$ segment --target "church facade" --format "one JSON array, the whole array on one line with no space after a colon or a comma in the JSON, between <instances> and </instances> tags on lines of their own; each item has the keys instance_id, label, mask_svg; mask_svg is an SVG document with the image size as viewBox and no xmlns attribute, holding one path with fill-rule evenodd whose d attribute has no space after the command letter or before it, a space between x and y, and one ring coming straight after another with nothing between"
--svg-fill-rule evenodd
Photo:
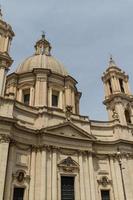
<instances>
[{"instance_id":1,"label":"church facade","mask_svg":"<svg viewBox=\"0 0 133 200\"><path fill-rule=\"evenodd\" d=\"M108 114L108 121L100 121L92 120L85 116L80 115L79 106L81 95L77 88L77 82L67 71L61 63L52 56L51 51L51 44L46 40L45 35L35 44L35 53L31 56L25 59L18 67L16 71L7 75L7 73L13 61L9 54L9 52L14 33L10 25L4 21L0 11L0 200L133 200L133 96L130 91L129 84L128 75L119 68L111 57L108 66L102 77L105 93L104 106L105 104Z\"/></svg>"}]
</instances>

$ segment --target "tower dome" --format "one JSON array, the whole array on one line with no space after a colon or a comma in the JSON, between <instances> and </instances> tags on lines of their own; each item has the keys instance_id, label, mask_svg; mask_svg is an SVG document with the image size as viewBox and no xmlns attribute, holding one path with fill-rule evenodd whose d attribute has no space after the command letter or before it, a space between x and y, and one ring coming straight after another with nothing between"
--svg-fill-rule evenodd
<instances>
[{"instance_id":1,"label":"tower dome","mask_svg":"<svg viewBox=\"0 0 133 200\"><path fill-rule=\"evenodd\" d=\"M34 55L27 58L19 65L16 71L16 73L21 74L21 73L30 72L35 68L44 69L48 69L52 71L54 73L59 74L63 76L67 76L68 74L68 73L65 68L63 64L62 64L52 56L50 52L51 50L51 46L49 42L45 39L45 35L43 33L41 40L38 41L35 46L35 53Z\"/></svg>"}]
</instances>

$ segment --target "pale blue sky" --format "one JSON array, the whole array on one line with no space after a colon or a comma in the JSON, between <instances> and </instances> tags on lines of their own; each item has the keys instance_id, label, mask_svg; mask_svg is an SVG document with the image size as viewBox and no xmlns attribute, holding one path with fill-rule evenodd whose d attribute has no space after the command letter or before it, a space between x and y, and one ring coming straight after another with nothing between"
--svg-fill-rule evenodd
<instances>
[{"instance_id":1,"label":"pale blue sky","mask_svg":"<svg viewBox=\"0 0 133 200\"><path fill-rule=\"evenodd\" d=\"M52 52L54 56L64 64L69 72L78 82L78 87L81 92L82 90L81 107L81 114L88 115L91 119L106 120L107 118L106 112L104 106L102 103L104 97L104 93L101 78L103 71L106 69L110 53L112 54L118 65L129 74L131 88L133 83L133 69L132 71L133 60L133 0L81 0L25 0L21 1L17 0L0 0L2 6L4 17L12 26L16 35L13 41L11 54L14 60L13 69L25 58L33 54L34 52L34 44L39 38L43 29L46 33L46 36L51 43L53 48Z\"/></svg>"}]
</instances>

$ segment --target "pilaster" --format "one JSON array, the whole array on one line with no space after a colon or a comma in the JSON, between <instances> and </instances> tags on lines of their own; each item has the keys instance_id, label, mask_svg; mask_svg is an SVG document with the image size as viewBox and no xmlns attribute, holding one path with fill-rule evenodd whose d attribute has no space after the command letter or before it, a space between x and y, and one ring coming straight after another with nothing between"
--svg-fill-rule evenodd
<instances>
[{"instance_id":1,"label":"pilaster","mask_svg":"<svg viewBox=\"0 0 133 200\"><path fill-rule=\"evenodd\" d=\"M57 152L56 148L53 148L52 159L52 200L57 200Z\"/></svg>"},{"instance_id":2,"label":"pilaster","mask_svg":"<svg viewBox=\"0 0 133 200\"><path fill-rule=\"evenodd\" d=\"M88 168L89 166L89 174L91 182L90 183L91 196L91 200L96 200L96 193L95 188L94 173L94 169L93 164L92 153L89 153L89 159L88 157L89 164Z\"/></svg>"},{"instance_id":3,"label":"pilaster","mask_svg":"<svg viewBox=\"0 0 133 200\"><path fill-rule=\"evenodd\" d=\"M0 135L0 200L3 200L4 196L3 197L4 193L5 180L6 176L7 162L8 156L9 144L10 140L8 136L4 135Z\"/></svg>"},{"instance_id":4,"label":"pilaster","mask_svg":"<svg viewBox=\"0 0 133 200\"><path fill-rule=\"evenodd\" d=\"M47 152L46 147L44 147L42 148L41 159L41 185L40 186L41 188L40 197L41 195L40 200L46 200L46 196L47 192L46 188L47 184Z\"/></svg>"},{"instance_id":5,"label":"pilaster","mask_svg":"<svg viewBox=\"0 0 133 200\"><path fill-rule=\"evenodd\" d=\"M10 143L9 153L9 157L7 169L6 178L5 190L4 195L4 200L10 200L11 195L12 183L12 178L14 163L14 156L15 148L14 144Z\"/></svg>"},{"instance_id":6,"label":"pilaster","mask_svg":"<svg viewBox=\"0 0 133 200\"><path fill-rule=\"evenodd\" d=\"M112 180L113 187L114 199L116 200L120 200L119 197L118 189L117 186L118 188L117 184L115 171L114 164L114 158L110 156L110 168Z\"/></svg>"},{"instance_id":7,"label":"pilaster","mask_svg":"<svg viewBox=\"0 0 133 200\"><path fill-rule=\"evenodd\" d=\"M35 178L36 172L35 174L36 170L36 148L33 147L31 150L31 158L30 173L30 178L29 193L29 200L35 200Z\"/></svg>"},{"instance_id":8,"label":"pilaster","mask_svg":"<svg viewBox=\"0 0 133 200\"><path fill-rule=\"evenodd\" d=\"M79 158L80 172L80 176L79 174L80 178L80 190L81 200L85 200L85 191L84 178L83 164L83 157L82 152L79 152Z\"/></svg>"}]
</instances>

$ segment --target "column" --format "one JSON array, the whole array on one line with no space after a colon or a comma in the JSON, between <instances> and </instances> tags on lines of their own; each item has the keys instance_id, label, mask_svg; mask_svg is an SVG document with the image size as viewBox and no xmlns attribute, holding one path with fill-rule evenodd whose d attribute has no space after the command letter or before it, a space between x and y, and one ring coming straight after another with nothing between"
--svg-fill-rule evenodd
<instances>
[{"instance_id":1,"label":"column","mask_svg":"<svg viewBox=\"0 0 133 200\"><path fill-rule=\"evenodd\" d=\"M112 180L114 194L114 198L115 200L119 200L118 190L117 186L116 177L114 166L114 164L113 157L110 157L110 168Z\"/></svg>"},{"instance_id":2,"label":"column","mask_svg":"<svg viewBox=\"0 0 133 200\"><path fill-rule=\"evenodd\" d=\"M122 162L123 160L122 165L122 170L124 182L125 191L126 195L126 198L130 200L131 199L133 199L133 190L132 185L131 176L130 172L128 168L128 154L127 156L123 156Z\"/></svg>"},{"instance_id":3,"label":"column","mask_svg":"<svg viewBox=\"0 0 133 200\"><path fill-rule=\"evenodd\" d=\"M8 47L9 41L9 37L6 36L4 42L4 52L8 52Z\"/></svg>"},{"instance_id":4,"label":"column","mask_svg":"<svg viewBox=\"0 0 133 200\"><path fill-rule=\"evenodd\" d=\"M83 160L82 155L83 157L82 152L79 152L79 158L80 172L80 188L81 200L85 200L85 191L84 182L84 178L83 165Z\"/></svg>"},{"instance_id":5,"label":"column","mask_svg":"<svg viewBox=\"0 0 133 200\"><path fill-rule=\"evenodd\" d=\"M31 155L31 159L30 174L30 178L29 193L29 200L35 200L35 176L36 162L36 149L34 148L32 148Z\"/></svg>"},{"instance_id":6,"label":"column","mask_svg":"<svg viewBox=\"0 0 133 200\"><path fill-rule=\"evenodd\" d=\"M35 177L35 200L40 200L40 191L41 177L41 153L39 148L37 149L36 158L36 162Z\"/></svg>"},{"instance_id":7,"label":"column","mask_svg":"<svg viewBox=\"0 0 133 200\"><path fill-rule=\"evenodd\" d=\"M75 114L75 94L73 90L72 92L72 101L73 111Z\"/></svg>"},{"instance_id":8,"label":"column","mask_svg":"<svg viewBox=\"0 0 133 200\"><path fill-rule=\"evenodd\" d=\"M4 85L5 73L5 68L4 67L0 67L0 96L3 96L3 92L4 88L3 89Z\"/></svg>"},{"instance_id":9,"label":"column","mask_svg":"<svg viewBox=\"0 0 133 200\"><path fill-rule=\"evenodd\" d=\"M49 153L48 151L47 164L47 200L51 200L52 194L51 196L52 192L52 188L51 177L52 176L51 171L51 151L52 150L48 149Z\"/></svg>"},{"instance_id":10,"label":"column","mask_svg":"<svg viewBox=\"0 0 133 200\"><path fill-rule=\"evenodd\" d=\"M106 99L108 95L107 85L108 84L104 82L104 86L105 98Z\"/></svg>"},{"instance_id":11,"label":"column","mask_svg":"<svg viewBox=\"0 0 133 200\"><path fill-rule=\"evenodd\" d=\"M71 89L68 85L65 90L66 102L66 106L69 105L71 105Z\"/></svg>"},{"instance_id":12,"label":"column","mask_svg":"<svg viewBox=\"0 0 133 200\"><path fill-rule=\"evenodd\" d=\"M35 91L35 106L39 106L39 98L40 100L39 90L41 93L40 88L40 78L38 77L36 77Z\"/></svg>"},{"instance_id":13,"label":"column","mask_svg":"<svg viewBox=\"0 0 133 200\"><path fill-rule=\"evenodd\" d=\"M132 190L133 182L133 175L132 171L133 161L132 155L129 155L128 162L127 163L128 171L128 175L130 178L129 177L130 181L130 186L129 186L131 190L132 198L130 199L133 199L133 188Z\"/></svg>"},{"instance_id":14,"label":"column","mask_svg":"<svg viewBox=\"0 0 133 200\"><path fill-rule=\"evenodd\" d=\"M22 89L19 89L18 97L18 101L21 102L22 102Z\"/></svg>"},{"instance_id":15,"label":"column","mask_svg":"<svg viewBox=\"0 0 133 200\"><path fill-rule=\"evenodd\" d=\"M40 191L41 196L40 200L46 200L46 190L47 176L47 165L46 161L47 155L46 156L47 152L46 154L46 149L47 148L43 147L41 157L41 193Z\"/></svg>"},{"instance_id":16,"label":"column","mask_svg":"<svg viewBox=\"0 0 133 200\"><path fill-rule=\"evenodd\" d=\"M88 161L88 155L89 154L85 155L85 171L84 169L85 173L84 172L85 180L85 188L86 200L88 199L89 200L91 199L90 192L90 179L89 174Z\"/></svg>"},{"instance_id":17,"label":"column","mask_svg":"<svg viewBox=\"0 0 133 200\"><path fill-rule=\"evenodd\" d=\"M3 197L4 193L5 179L6 175L7 161L8 156L9 144L9 138L5 136L2 136L0 140L0 200L3 200L4 196Z\"/></svg>"},{"instance_id":18,"label":"column","mask_svg":"<svg viewBox=\"0 0 133 200\"><path fill-rule=\"evenodd\" d=\"M112 76L111 78L111 84L113 92L113 94L116 90L114 82L114 78Z\"/></svg>"},{"instance_id":19,"label":"column","mask_svg":"<svg viewBox=\"0 0 133 200\"><path fill-rule=\"evenodd\" d=\"M51 107L52 105L52 88L49 88L49 92L48 95L49 93L48 98L48 106Z\"/></svg>"},{"instance_id":20,"label":"column","mask_svg":"<svg viewBox=\"0 0 133 200\"><path fill-rule=\"evenodd\" d=\"M123 84L124 90L126 94L129 94L127 86L127 84L123 79Z\"/></svg>"},{"instance_id":21,"label":"column","mask_svg":"<svg viewBox=\"0 0 133 200\"><path fill-rule=\"evenodd\" d=\"M9 157L7 169L6 181L5 190L4 196L4 200L10 200L11 195L12 181L12 176L14 164L14 152L15 148L14 144L11 143L10 146L9 153Z\"/></svg>"},{"instance_id":22,"label":"column","mask_svg":"<svg viewBox=\"0 0 133 200\"><path fill-rule=\"evenodd\" d=\"M119 90L118 81L116 78L116 77L114 77L114 85L115 83L116 92L120 91Z\"/></svg>"},{"instance_id":23,"label":"column","mask_svg":"<svg viewBox=\"0 0 133 200\"><path fill-rule=\"evenodd\" d=\"M108 97L111 93L110 88L109 86L109 83L107 81L106 85L107 87L107 91Z\"/></svg>"},{"instance_id":24,"label":"column","mask_svg":"<svg viewBox=\"0 0 133 200\"><path fill-rule=\"evenodd\" d=\"M131 95L131 92L128 80L127 80L126 84L125 82L127 88L128 94Z\"/></svg>"},{"instance_id":25,"label":"column","mask_svg":"<svg viewBox=\"0 0 133 200\"><path fill-rule=\"evenodd\" d=\"M30 101L29 105L32 106L34 106L34 90L33 85L30 89Z\"/></svg>"},{"instance_id":26,"label":"column","mask_svg":"<svg viewBox=\"0 0 133 200\"><path fill-rule=\"evenodd\" d=\"M116 158L115 163L114 167L115 165L116 179L118 189L119 199L120 200L124 200L124 196L123 191L122 182L120 168L119 164L117 159Z\"/></svg>"},{"instance_id":27,"label":"column","mask_svg":"<svg viewBox=\"0 0 133 200\"><path fill-rule=\"evenodd\" d=\"M40 91L42 91L40 95L41 103L42 106L47 106L47 76L43 74L43 77L41 77L40 87Z\"/></svg>"},{"instance_id":28,"label":"column","mask_svg":"<svg viewBox=\"0 0 133 200\"><path fill-rule=\"evenodd\" d=\"M91 182L90 183L91 196L91 200L96 200L96 194L95 187L94 174L93 162L92 158L92 154L90 152L89 156L89 160L88 158L89 163L88 167L89 165L89 174Z\"/></svg>"},{"instance_id":29,"label":"column","mask_svg":"<svg viewBox=\"0 0 133 200\"><path fill-rule=\"evenodd\" d=\"M64 92L60 91L59 96L59 108L61 108L62 110L63 106L63 93Z\"/></svg>"},{"instance_id":30,"label":"column","mask_svg":"<svg viewBox=\"0 0 133 200\"><path fill-rule=\"evenodd\" d=\"M52 200L57 200L57 153L55 147L53 150L52 166Z\"/></svg>"}]
</instances>

